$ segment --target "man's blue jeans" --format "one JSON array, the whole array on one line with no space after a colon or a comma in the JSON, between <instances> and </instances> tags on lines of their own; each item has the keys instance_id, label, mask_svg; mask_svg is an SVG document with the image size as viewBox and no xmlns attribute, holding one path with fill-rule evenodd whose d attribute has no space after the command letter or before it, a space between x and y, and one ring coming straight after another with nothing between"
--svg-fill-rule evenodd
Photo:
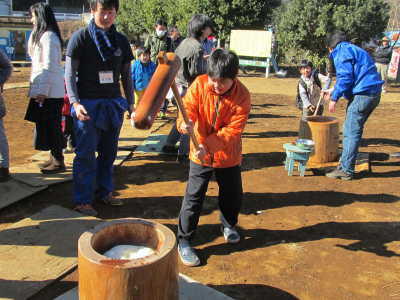
<instances>
[{"instance_id":1,"label":"man's blue jeans","mask_svg":"<svg viewBox=\"0 0 400 300\"><path fill-rule=\"evenodd\" d=\"M114 190L112 175L113 173L113 166L117 153L119 135L123 120L123 114L127 107L126 99L121 98L114 99L93 99L80 101L87 111L90 119L86 121L81 121L77 119L75 113L72 108L72 114L74 118L74 132L76 139L76 154L73 165L74 201L77 204L91 204L93 200L95 191L97 191L99 197L103 197Z\"/></svg>"},{"instance_id":2,"label":"man's blue jeans","mask_svg":"<svg viewBox=\"0 0 400 300\"><path fill-rule=\"evenodd\" d=\"M354 169L358 152L358 150L361 140L365 123L370 115L380 102L380 94L376 95L355 95L349 102L347 108L346 119L343 128L343 151L340 160L340 168L345 172L352 175L354 174Z\"/></svg>"}]
</instances>

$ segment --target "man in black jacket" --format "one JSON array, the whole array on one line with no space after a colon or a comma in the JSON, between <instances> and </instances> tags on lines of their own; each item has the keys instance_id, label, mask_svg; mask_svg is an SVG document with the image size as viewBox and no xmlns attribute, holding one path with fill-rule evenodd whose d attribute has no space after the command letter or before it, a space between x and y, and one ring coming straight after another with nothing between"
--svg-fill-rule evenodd
<instances>
[{"instance_id":1,"label":"man in black jacket","mask_svg":"<svg viewBox=\"0 0 400 300\"><path fill-rule=\"evenodd\" d=\"M67 90L72 107L71 112L74 119L74 131L76 139L76 147L73 168L74 194L75 209L83 214L95 216L97 212L92 205L95 199L109 205L118 206L124 204L121 200L113 196L114 187L113 178L113 165L117 155L119 134L123 121L123 114L133 102L133 88L131 72L131 63L133 56L130 45L126 37L117 31L114 23L119 9L119 0L90 0L91 11L93 18L87 27L80 29L73 34L69 42L66 54L65 72ZM121 94L120 82L122 82L125 98Z\"/></svg>"},{"instance_id":2,"label":"man in black jacket","mask_svg":"<svg viewBox=\"0 0 400 300\"><path fill-rule=\"evenodd\" d=\"M388 66L390 62L392 53L392 48L389 44L389 38L385 36L381 41L382 45L376 48L375 52L373 54L375 60L378 73L380 73L381 77L381 79L385 81L385 82L382 88L382 92L385 93L386 91L386 83L388 70Z\"/></svg>"}]
</instances>

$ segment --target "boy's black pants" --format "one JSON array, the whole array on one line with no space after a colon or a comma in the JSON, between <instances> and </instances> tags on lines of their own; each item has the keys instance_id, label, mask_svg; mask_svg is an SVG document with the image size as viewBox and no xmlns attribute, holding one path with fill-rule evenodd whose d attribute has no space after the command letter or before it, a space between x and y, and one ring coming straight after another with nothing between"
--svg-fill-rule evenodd
<instances>
[{"instance_id":1,"label":"boy's black pants","mask_svg":"<svg viewBox=\"0 0 400 300\"><path fill-rule=\"evenodd\" d=\"M203 203L207 190L209 181L213 173L215 173L216 180L219 186L219 197L218 195L221 222L226 227L234 227L237 223L242 201L243 189L242 191L241 170L240 166L236 166L227 168L215 168L203 166L190 161L189 177L185 194L179 216L178 239L184 239L190 241L194 236L197 226Z\"/></svg>"}]
</instances>

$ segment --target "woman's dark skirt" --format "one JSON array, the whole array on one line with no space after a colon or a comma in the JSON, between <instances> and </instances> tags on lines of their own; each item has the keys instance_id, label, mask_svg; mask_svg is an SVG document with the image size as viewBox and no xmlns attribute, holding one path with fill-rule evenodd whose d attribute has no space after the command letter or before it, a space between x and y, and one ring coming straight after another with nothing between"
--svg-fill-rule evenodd
<instances>
[{"instance_id":1,"label":"woman's dark skirt","mask_svg":"<svg viewBox=\"0 0 400 300\"><path fill-rule=\"evenodd\" d=\"M55 158L58 159L62 158L62 150L64 147L64 140L61 125L62 114L63 98L50 98L45 100L41 106L33 99L30 100L25 117L25 120L36 123L34 138L34 148L37 150L46 151L51 150L52 154L56 156Z\"/></svg>"}]
</instances>

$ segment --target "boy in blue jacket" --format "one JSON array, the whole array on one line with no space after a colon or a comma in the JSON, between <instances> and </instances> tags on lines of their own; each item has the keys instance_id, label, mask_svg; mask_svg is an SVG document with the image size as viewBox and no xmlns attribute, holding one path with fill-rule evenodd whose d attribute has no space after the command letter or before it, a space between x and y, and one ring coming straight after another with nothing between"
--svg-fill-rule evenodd
<instances>
[{"instance_id":1,"label":"boy in blue jacket","mask_svg":"<svg viewBox=\"0 0 400 300\"><path fill-rule=\"evenodd\" d=\"M152 76L154 73L156 68L156 64L150 60L150 49L146 49L142 47L140 47L136 50L138 59L133 62L132 69L132 76L134 92L134 101L135 109L138 105L140 100L150 81Z\"/></svg>"},{"instance_id":2,"label":"boy in blue jacket","mask_svg":"<svg viewBox=\"0 0 400 300\"><path fill-rule=\"evenodd\" d=\"M368 118L380 102L382 86L384 82L382 81L372 58L366 51L347 41L345 33L338 31L328 37L328 48L336 70L336 83L333 89L328 91L327 94L330 98L329 107L329 112L335 112L336 103L342 97L346 98L348 102L343 132L343 151L340 159L338 168L331 172L326 174L327 177L338 179L347 180L353 179L354 173L354 169L359 147L363 132L364 126Z\"/></svg>"}]
</instances>

